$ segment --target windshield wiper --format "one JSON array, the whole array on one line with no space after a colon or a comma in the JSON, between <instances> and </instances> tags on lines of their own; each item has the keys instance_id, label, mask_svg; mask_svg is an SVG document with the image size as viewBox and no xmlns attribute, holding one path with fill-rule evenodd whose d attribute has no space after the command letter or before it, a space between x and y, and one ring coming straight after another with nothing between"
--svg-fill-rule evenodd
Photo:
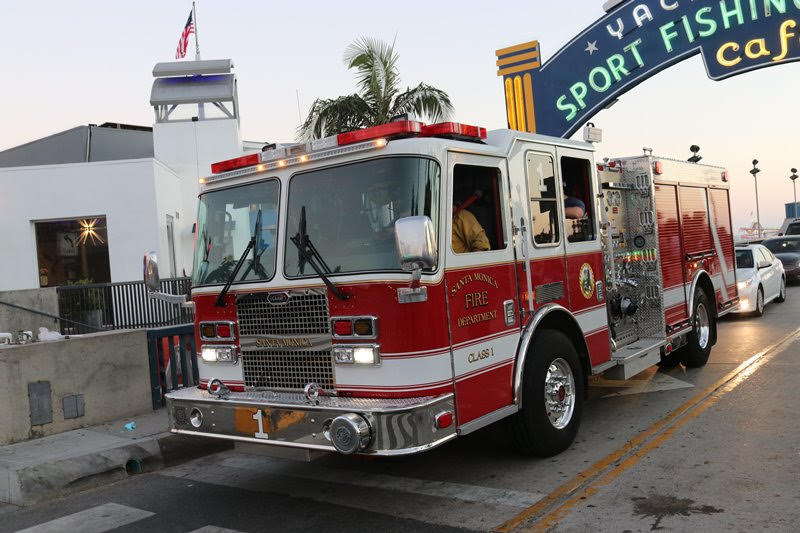
<instances>
[{"instance_id":1,"label":"windshield wiper","mask_svg":"<svg viewBox=\"0 0 800 533\"><path fill-rule=\"evenodd\" d=\"M225 307L225 297L232 283L235 279L244 262L246 257L250 250L255 248L257 238L261 223L261 209L259 209L255 225L254 232L248 244L239 259L233 270L229 276L224 287L218 296L215 305L218 307ZM245 275L249 272L249 268Z\"/></svg>"},{"instance_id":2,"label":"windshield wiper","mask_svg":"<svg viewBox=\"0 0 800 533\"><path fill-rule=\"evenodd\" d=\"M339 299L344 301L349 299L350 297L333 284L326 274L331 272L329 267L313 244L308 236L306 229L306 207L302 205L298 233L290 239L298 249L299 257L299 270L302 275L305 263L310 265L332 293Z\"/></svg>"},{"instance_id":3,"label":"windshield wiper","mask_svg":"<svg viewBox=\"0 0 800 533\"><path fill-rule=\"evenodd\" d=\"M252 260L238 281L243 281L247 276L251 270L255 270L257 275L267 277L266 273L260 261L263 254L269 246L265 244L264 248L259 252L259 242L263 242L261 238L262 224L262 212L259 208L255 224L254 236L256 240L252 249L253 253Z\"/></svg>"}]
</instances>

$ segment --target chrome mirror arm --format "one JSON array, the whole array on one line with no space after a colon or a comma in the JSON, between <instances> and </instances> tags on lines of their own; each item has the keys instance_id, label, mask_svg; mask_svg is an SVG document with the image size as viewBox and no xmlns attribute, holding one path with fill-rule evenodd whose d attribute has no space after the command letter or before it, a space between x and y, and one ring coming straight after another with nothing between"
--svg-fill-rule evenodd
<instances>
[{"instance_id":1,"label":"chrome mirror arm","mask_svg":"<svg viewBox=\"0 0 800 533\"><path fill-rule=\"evenodd\" d=\"M152 292L148 292L148 298L163 301L172 304L178 304L183 305L191 302L187 302L187 295L178 295L154 291L150 291Z\"/></svg>"}]
</instances>

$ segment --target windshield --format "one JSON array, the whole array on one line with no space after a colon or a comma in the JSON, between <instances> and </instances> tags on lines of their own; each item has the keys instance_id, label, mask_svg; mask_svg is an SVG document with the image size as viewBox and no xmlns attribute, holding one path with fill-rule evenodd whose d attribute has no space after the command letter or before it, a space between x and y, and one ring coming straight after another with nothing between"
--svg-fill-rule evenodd
<instances>
[{"instance_id":1,"label":"windshield","mask_svg":"<svg viewBox=\"0 0 800 533\"><path fill-rule=\"evenodd\" d=\"M417 215L427 215L438 229L439 182L440 170L438 163L429 159L413 157L392 157L372 160L299 174L291 179L289 191L287 239L284 269L287 277L316 275L305 261L299 261L298 250L288 239L299 233L302 212L305 207L305 223L307 235L332 273L400 270L400 263L396 257L394 239L394 221L400 218Z\"/></svg>"},{"instance_id":2,"label":"windshield","mask_svg":"<svg viewBox=\"0 0 800 533\"><path fill-rule=\"evenodd\" d=\"M800 235L800 223L793 223L789 225L785 234L788 235Z\"/></svg>"},{"instance_id":3,"label":"windshield","mask_svg":"<svg viewBox=\"0 0 800 533\"><path fill-rule=\"evenodd\" d=\"M226 283L240 257L255 234L255 245L244 262L234 282L266 280L271 279L275 272L276 248L276 234L279 194L279 182L275 179L207 193L200 196L193 275L193 285Z\"/></svg>"},{"instance_id":4,"label":"windshield","mask_svg":"<svg viewBox=\"0 0 800 533\"><path fill-rule=\"evenodd\" d=\"M736 268L744 269L747 268L754 268L754 261L752 252L746 249L744 250L736 250Z\"/></svg>"},{"instance_id":5,"label":"windshield","mask_svg":"<svg viewBox=\"0 0 800 533\"><path fill-rule=\"evenodd\" d=\"M784 240L780 239L763 242L763 245L775 254L784 253L796 253L800 252L800 240L796 239L788 239Z\"/></svg>"}]
</instances>

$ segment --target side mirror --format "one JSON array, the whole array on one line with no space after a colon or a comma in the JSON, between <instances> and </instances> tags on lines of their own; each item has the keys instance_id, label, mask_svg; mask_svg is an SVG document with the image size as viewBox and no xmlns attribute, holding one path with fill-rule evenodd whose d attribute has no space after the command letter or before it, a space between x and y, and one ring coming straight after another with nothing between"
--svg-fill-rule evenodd
<instances>
[{"instance_id":1,"label":"side mirror","mask_svg":"<svg viewBox=\"0 0 800 533\"><path fill-rule=\"evenodd\" d=\"M156 252L149 252L144 255L143 264L143 273L144 283L148 291L148 298L161 300L173 304L191 307L192 303L187 301L186 295L176 295L159 292L160 286L160 279L158 269L158 262Z\"/></svg>"},{"instance_id":2,"label":"side mirror","mask_svg":"<svg viewBox=\"0 0 800 533\"><path fill-rule=\"evenodd\" d=\"M160 279L158 269L158 262L156 253L151 251L144 255L143 266L143 276L145 285L149 292L157 292L160 288Z\"/></svg>"},{"instance_id":3,"label":"side mirror","mask_svg":"<svg viewBox=\"0 0 800 533\"><path fill-rule=\"evenodd\" d=\"M765 261L758 263L758 269L762 269L771 267L773 265L769 262Z\"/></svg>"},{"instance_id":4,"label":"side mirror","mask_svg":"<svg viewBox=\"0 0 800 533\"><path fill-rule=\"evenodd\" d=\"M423 269L435 269L438 263L437 257L438 253L436 239L433 224L430 218L426 216L412 216L399 219L394 223L396 252L401 263L401 268L406 271L415 272L415 278L419 275Z\"/></svg>"}]
</instances>

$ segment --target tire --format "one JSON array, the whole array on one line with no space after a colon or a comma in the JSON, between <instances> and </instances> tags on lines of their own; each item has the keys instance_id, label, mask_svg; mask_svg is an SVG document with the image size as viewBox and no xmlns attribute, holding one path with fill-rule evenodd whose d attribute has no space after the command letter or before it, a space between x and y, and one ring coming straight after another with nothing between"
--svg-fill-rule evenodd
<instances>
[{"instance_id":1,"label":"tire","mask_svg":"<svg viewBox=\"0 0 800 533\"><path fill-rule=\"evenodd\" d=\"M716 320L708 298L705 291L698 289L695 294L693 305L692 322L692 329L687 336L688 343L680 352L681 362L687 367L693 368L702 366L707 363L716 335Z\"/></svg>"},{"instance_id":2,"label":"tire","mask_svg":"<svg viewBox=\"0 0 800 533\"><path fill-rule=\"evenodd\" d=\"M777 303L782 303L786 301L786 281L785 277L782 277L780 285L779 295L773 300Z\"/></svg>"},{"instance_id":3,"label":"tire","mask_svg":"<svg viewBox=\"0 0 800 533\"><path fill-rule=\"evenodd\" d=\"M760 285L757 292L756 305L755 309L752 316L759 317L763 316L764 312L765 305L764 300L764 293L763 289Z\"/></svg>"},{"instance_id":4,"label":"tire","mask_svg":"<svg viewBox=\"0 0 800 533\"><path fill-rule=\"evenodd\" d=\"M576 436L582 415L583 389L583 372L576 349L566 335L556 330L544 330L538 333L530 349L523 373L521 410L509 419L509 432L512 445L522 453L543 457L555 455L569 448ZM545 394L549 390L547 398L557 409L548 410Z\"/></svg>"}]
</instances>

